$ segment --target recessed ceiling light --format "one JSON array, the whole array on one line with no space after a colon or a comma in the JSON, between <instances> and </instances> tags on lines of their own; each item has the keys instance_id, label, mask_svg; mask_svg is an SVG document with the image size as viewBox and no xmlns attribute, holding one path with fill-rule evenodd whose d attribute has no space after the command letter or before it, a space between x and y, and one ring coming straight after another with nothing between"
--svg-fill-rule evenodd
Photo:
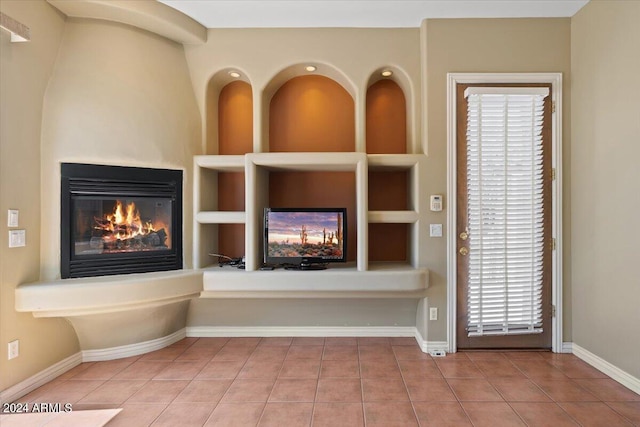
<instances>
[{"instance_id":1,"label":"recessed ceiling light","mask_svg":"<svg viewBox=\"0 0 640 427\"><path fill-rule=\"evenodd\" d=\"M229 75L234 78L238 78L240 77L240 73L239 73L235 71L231 71L230 70Z\"/></svg>"},{"instance_id":2,"label":"recessed ceiling light","mask_svg":"<svg viewBox=\"0 0 640 427\"><path fill-rule=\"evenodd\" d=\"M309 72L313 72L316 71L317 67L312 65L309 65L305 67L305 70Z\"/></svg>"},{"instance_id":3,"label":"recessed ceiling light","mask_svg":"<svg viewBox=\"0 0 640 427\"><path fill-rule=\"evenodd\" d=\"M381 75L384 77L389 77L394 73L390 70L385 70L381 72Z\"/></svg>"}]
</instances>

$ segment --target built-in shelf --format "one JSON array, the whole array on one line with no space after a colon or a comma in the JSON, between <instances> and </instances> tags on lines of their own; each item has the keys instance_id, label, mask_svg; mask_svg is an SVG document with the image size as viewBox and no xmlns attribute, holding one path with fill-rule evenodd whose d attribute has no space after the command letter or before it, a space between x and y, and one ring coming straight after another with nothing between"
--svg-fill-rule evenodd
<instances>
[{"instance_id":1,"label":"built-in shelf","mask_svg":"<svg viewBox=\"0 0 640 427\"><path fill-rule=\"evenodd\" d=\"M196 213L196 221L201 224L241 224L245 223L246 216L245 212L212 211L211 211L202 211Z\"/></svg>"},{"instance_id":2,"label":"built-in shelf","mask_svg":"<svg viewBox=\"0 0 640 427\"><path fill-rule=\"evenodd\" d=\"M204 168L222 172L240 172L244 171L245 165L245 155L200 155L198 156L194 156L194 162L196 167Z\"/></svg>"},{"instance_id":3,"label":"built-in shelf","mask_svg":"<svg viewBox=\"0 0 640 427\"><path fill-rule=\"evenodd\" d=\"M368 211L368 223L403 223L407 224L414 223L421 217L416 211Z\"/></svg>"},{"instance_id":4,"label":"built-in shelf","mask_svg":"<svg viewBox=\"0 0 640 427\"><path fill-rule=\"evenodd\" d=\"M325 152L319 153L255 153L247 154L248 163L249 162L257 167L266 167L272 170L316 171L334 172L339 171L355 171L359 164L363 164L367 162L367 157L365 153Z\"/></svg>"},{"instance_id":5,"label":"built-in shelf","mask_svg":"<svg viewBox=\"0 0 640 427\"><path fill-rule=\"evenodd\" d=\"M422 154L367 154L368 167L370 171L391 170L407 170L418 165L423 161L425 156Z\"/></svg>"},{"instance_id":6,"label":"built-in shelf","mask_svg":"<svg viewBox=\"0 0 640 427\"><path fill-rule=\"evenodd\" d=\"M421 184L425 182L425 166L426 156L419 154L376 154L368 155L364 153L323 152L319 153L251 153L244 155L217 155L195 156L195 172L194 199L196 231L194 237L194 266L200 269L211 262L205 254L216 251L215 230L207 234L200 227L227 224L245 224L245 247L246 271L240 272L245 274L258 270L262 262L262 221L263 209L269 206L269 173L282 170L307 172L312 171L341 172L349 171L355 174L356 208L350 215L355 215L357 252L355 266L349 273L349 280L353 279L355 273L380 272L369 267L368 250L368 224L410 224L407 271L420 271L425 259L424 241L419 238L425 233L426 221L422 220L427 212L426 197L419 191ZM408 210L385 210L368 211L368 171L406 171L408 175ZM204 200L209 199L209 205L215 205L210 200L215 200L217 188L215 178L205 181L205 170L216 172L243 172L245 181L245 212L228 212L200 208L206 204ZM290 272L286 272L286 278L293 278ZM278 277L277 273L267 277Z\"/></svg>"},{"instance_id":7,"label":"built-in shelf","mask_svg":"<svg viewBox=\"0 0 640 427\"><path fill-rule=\"evenodd\" d=\"M211 267L203 270L203 291L200 297L209 298L311 298L319 297L330 298L394 298L423 297L429 285L429 273L427 269L415 268L408 264L386 263L371 263L368 271L358 271L353 264L332 264L325 270L306 271L278 269L267 271L246 271L232 267Z\"/></svg>"}]
</instances>

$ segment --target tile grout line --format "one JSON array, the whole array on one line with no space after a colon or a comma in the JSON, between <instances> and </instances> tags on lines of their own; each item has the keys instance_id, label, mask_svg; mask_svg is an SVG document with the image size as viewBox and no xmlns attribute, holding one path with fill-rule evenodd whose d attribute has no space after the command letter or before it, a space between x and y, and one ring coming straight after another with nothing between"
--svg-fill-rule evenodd
<instances>
[{"instance_id":1,"label":"tile grout line","mask_svg":"<svg viewBox=\"0 0 640 427\"><path fill-rule=\"evenodd\" d=\"M189 384L187 384L181 391L177 393L172 400L167 403L165 407L148 425L153 426L163 414L167 411L170 406L181 393ZM196 340L185 348L183 351L172 360L169 361L169 363L175 363L177 358L184 354L188 348L189 348L199 340ZM151 377L145 385L150 382L154 380L154 377ZM161 373L164 369L156 374L156 376ZM165 369L169 367L168 365ZM129 397L130 399L133 395ZM170 347L164 347L169 348Z\"/></svg>"},{"instance_id":2,"label":"tile grout line","mask_svg":"<svg viewBox=\"0 0 640 427\"><path fill-rule=\"evenodd\" d=\"M632 420L611 406L610 407L609 403L622 403L635 402L639 402L637 401L612 401L606 402L608 401L603 401L604 404L613 411L620 416L626 421L630 423L631 425L635 425L633 420Z\"/></svg>"},{"instance_id":3,"label":"tile grout line","mask_svg":"<svg viewBox=\"0 0 640 427\"><path fill-rule=\"evenodd\" d=\"M309 427L313 426L314 420L316 401L317 403L318 392L320 384L320 379L322 371L324 360L324 354L326 343L326 337L323 341L323 347L320 356L320 362L317 379L316 380L316 388L312 404L312 408L311 415L309 423Z\"/></svg>"},{"instance_id":4,"label":"tile grout line","mask_svg":"<svg viewBox=\"0 0 640 427\"><path fill-rule=\"evenodd\" d=\"M505 357L511 364L517 370L529 381L546 396L551 400L551 403L555 404L560 410L568 416L570 420L574 421L578 425L582 425L576 420L561 407L555 399L542 389L535 379L522 370L519 366L514 363L512 359L507 356ZM515 402L510 402L505 399L503 394L499 390L495 390L501 395L504 400L509 406L514 413L522 420L525 425L528 425L524 419L520 414L511 404ZM556 369L558 368L548 362L548 361L544 360L545 363ZM494 389L496 388L491 384ZM566 377L570 380L572 379Z\"/></svg>"},{"instance_id":5,"label":"tile grout line","mask_svg":"<svg viewBox=\"0 0 640 427\"><path fill-rule=\"evenodd\" d=\"M408 386L406 382L405 376L400 366L400 363L395 352L393 344L391 345L391 349L394 355L394 360L398 368L404 387L416 421L417 425L420 426L421 424L420 419L418 415L415 407L414 402L411 397ZM419 360L421 359L416 359Z\"/></svg>"},{"instance_id":6,"label":"tile grout line","mask_svg":"<svg viewBox=\"0 0 640 427\"><path fill-rule=\"evenodd\" d=\"M242 366L238 371L231 384L225 393L226 394L236 380L241 372L247 364L252 355L257 351L261 344L264 340L264 338L260 338L257 343L254 349L244 362ZM256 426L258 426L264 414L268 401L270 395L275 385L275 381L264 403L260 416L257 421ZM279 374L283 367L284 363L283 360L283 364L280 369ZM223 396L220 401L225 397ZM277 382L277 376L276 379ZM288 354L288 349L287 352ZM286 359L286 354L285 357Z\"/></svg>"},{"instance_id":7,"label":"tile grout line","mask_svg":"<svg viewBox=\"0 0 640 427\"><path fill-rule=\"evenodd\" d=\"M361 396L361 409L363 420L363 427L367 427L367 420L365 407L364 390L364 386L362 368L362 361L360 358L360 345L356 337L356 352L358 364L359 373L359 377Z\"/></svg>"}]
</instances>

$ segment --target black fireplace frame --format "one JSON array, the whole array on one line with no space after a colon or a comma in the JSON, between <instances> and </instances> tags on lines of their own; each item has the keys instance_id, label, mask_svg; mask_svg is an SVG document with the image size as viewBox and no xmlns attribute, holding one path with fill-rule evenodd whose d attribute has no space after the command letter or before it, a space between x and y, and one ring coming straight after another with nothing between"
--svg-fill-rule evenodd
<instances>
[{"instance_id":1,"label":"black fireplace frame","mask_svg":"<svg viewBox=\"0 0 640 427\"><path fill-rule=\"evenodd\" d=\"M183 170L177 170L68 163L61 163L61 260L60 269L62 278L88 277L161 271L178 270L183 268L182 210L183 206ZM73 226L74 199L87 196L92 197L153 197L168 198L172 200L171 231L172 246L170 250L157 251L76 256L74 252Z\"/></svg>"}]
</instances>

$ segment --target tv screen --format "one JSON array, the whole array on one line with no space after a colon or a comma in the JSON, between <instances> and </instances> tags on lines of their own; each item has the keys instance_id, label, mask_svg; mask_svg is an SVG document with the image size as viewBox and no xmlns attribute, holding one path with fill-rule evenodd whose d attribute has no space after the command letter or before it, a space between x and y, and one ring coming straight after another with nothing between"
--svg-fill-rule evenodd
<instances>
[{"instance_id":1,"label":"tv screen","mask_svg":"<svg viewBox=\"0 0 640 427\"><path fill-rule=\"evenodd\" d=\"M312 265L346 261L346 208L266 208L264 214L264 263L270 265L298 266L303 269L313 269Z\"/></svg>"}]
</instances>

